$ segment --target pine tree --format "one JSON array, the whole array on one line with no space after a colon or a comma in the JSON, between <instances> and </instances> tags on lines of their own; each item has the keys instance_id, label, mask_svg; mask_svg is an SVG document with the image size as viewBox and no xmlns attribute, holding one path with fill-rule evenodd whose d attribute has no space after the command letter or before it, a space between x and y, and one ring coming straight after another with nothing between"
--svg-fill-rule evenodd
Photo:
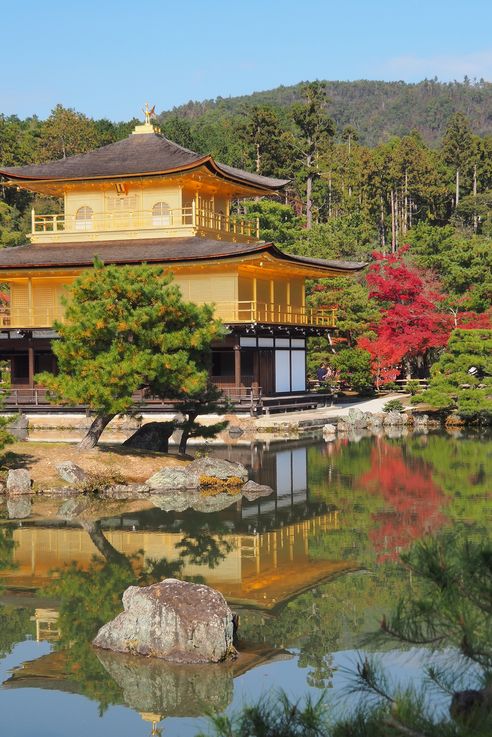
<instances>
[{"instance_id":1,"label":"pine tree","mask_svg":"<svg viewBox=\"0 0 492 737\"><path fill-rule=\"evenodd\" d=\"M65 323L54 325L61 338L52 345L58 361L59 373L55 376L46 372L37 376L37 381L46 386L52 399L67 404L85 404L97 416L80 446L82 450L95 446L104 429L115 415L128 412L134 403L133 395L139 389L161 398L195 401L203 395L208 385L208 368L211 342L223 336L224 328L213 316L212 307L183 302L178 286L171 284L171 276L161 268L147 265L131 266L105 266L97 260L93 268L80 275L72 286L66 304Z\"/></svg>"},{"instance_id":2,"label":"pine tree","mask_svg":"<svg viewBox=\"0 0 492 737\"><path fill-rule=\"evenodd\" d=\"M492 330L467 330L459 329L452 332L445 351L431 369L431 378L428 389L415 397L413 401L423 401L439 408L457 411L460 415L470 418L479 416L492 418Z\"/></svg>"}]
</instances>

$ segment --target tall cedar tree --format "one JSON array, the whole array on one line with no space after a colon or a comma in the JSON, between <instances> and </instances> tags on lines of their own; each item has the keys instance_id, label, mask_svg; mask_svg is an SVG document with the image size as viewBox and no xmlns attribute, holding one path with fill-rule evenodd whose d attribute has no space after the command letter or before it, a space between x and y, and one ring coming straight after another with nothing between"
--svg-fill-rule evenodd
<instances>
[{"instance_id":1,"label":"tall cedar tree","mask_svg":"<svg viewBox=\"0 0 492 737\"><path fill-rule=\"evenodd\" d=\"M335 133L335 123L325 112L327 98L324 84L316 81L303 86L303 92L304 102L293 105L292 110L292 118L298 130L297 135L293 137L291 142L299 160L301 176L306 188L306 226L309 230L312 226L312 196L314 180L319 176L319 156L324 147L326 148Z\"/></svg>"},{"instance_id":2,"label":"tall cedar tree","mask_svg":"<svg viewBox=\"0 0 492 737\"><path fill-rule=\"evenodd\" d=\"M445 162L453 168L455 175L455 208L459 203L463 177L468 174L471 164L471 157L473 150L473 139L469 121L463 113L459 112L453 115L450 120L443 139L443 154Z\"/></svg>"},{"instance_id":3,"label":"tall cedar tree","mask_svg":"<svg viewBox=\"0 0 492 737\"><path fill-rule=\"evenodd\" d=\"M153 395L169 399L195 400L205 394L208 384L208 371L211 341L223 337L224 329L221 323L213 319L213 308L207 305L200 306L183 301L178 286L170 284L172 277L161 268L144 264L137 266L106 266L96 259L93 269L86 271L75 280L66 299L65 323L54 325L61 338L52 345L58 361L59 372L56 376L44 372L35 379L46 386L53 401L69 404L85 404L97 415L81 445L81 449L95 447L105 427L115 415L127 412L132 408L134 392L141 388Z\"/></svg>"}]
</instances>

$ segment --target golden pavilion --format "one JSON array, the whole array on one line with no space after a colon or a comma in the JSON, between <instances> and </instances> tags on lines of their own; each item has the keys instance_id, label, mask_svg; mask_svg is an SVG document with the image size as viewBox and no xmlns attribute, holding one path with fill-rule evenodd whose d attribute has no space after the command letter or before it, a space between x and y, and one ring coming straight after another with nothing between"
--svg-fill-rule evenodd
<instances>
[{"instance_id":1,"label":"golden pavilion","mask_svg":"<svg viewBox=\"0 0 492 737\"><path fill-rule=\"evenodd\" d=\"M170 269L186 300L215 304L215 313L230 329L227 338L213 348L212 380L233 396L257 390L268 396L306 393L306 337L331 331L336 325L336 307L314 308L306 307L305 280L354 274L365 266L361 263L306 258L285 253L272 243L262 241L257 220L238 215L235 205L243 199L272 195L282 190L289 181L258 175L218 163L209 155L199 155L166 139L152 123L147 110L145 123L137 126L128 138L84 154L42 164L0 169L1 183L63 200L63 212L47 215L32 211L32 226L28 244L0 250L0 281L8 286L8 295L0 319L0 358L11 362L12 387L33 389L36 372L57 369L50 344L58 337L52 326L55 320L63 320L62 294L82 270L90 268L96 255L106 264L159 264Z\"/></svg>"}]
</instances>

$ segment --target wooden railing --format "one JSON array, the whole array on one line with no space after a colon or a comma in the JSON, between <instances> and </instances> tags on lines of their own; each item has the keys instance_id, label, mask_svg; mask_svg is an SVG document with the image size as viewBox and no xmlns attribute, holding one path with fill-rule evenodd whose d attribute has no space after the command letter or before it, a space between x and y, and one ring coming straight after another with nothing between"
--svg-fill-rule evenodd
<instances>
[{"instance_id":1,"label":"wooden railing","mask_svg":"<svg viewBox=\"0 0 492 737\"><path fill-rule=\"evenodd\" d=\"M337 307L327 307L313 308L301 306L289 306L272 303L265 303L252 300L250 301L241 301L219 302L215 303L215 317L227 323L262 323L332 327L336 327Z\"/></svg>"},{"instance_id":2,"label":"wooden railing","mask_svg":"<svg viewBox=\"0 0 492 737\"><path fill-rule=\"evenodd\" d=\"M314 308L278 305L273 303L265 303L254 301L229 301L227 302L216 302L214 313L216 318L226 323L258 323L328 327L336 327L337 307ZM62 306L40 309L35 307L31 310L15 308L6 310L0 314L0 327L9 328L51 328L55 321L63 322L64 315Z\"/></svg>"},{"instance_id":3,"label":"wooden railing","mask_svg":"<svg viewBox=\"0 0 492 737\"><path fill-rule=\"evenodd\" d=\"M0 389L0 401L4 411L26 409L67 411L66 405L54 404L49 401L47 390L43 387L26 387L14 386L8 390ZM263 395L261 387L256 386L252 388L244 387L223 387L211 377L213 382L222 390L224 404L231 404L238 409L249 411L254 414L262 408ZM185 401L168 400L151 396L143 390L138 390L133 395L134 407L142 411L175 410L186 405ZM77 405L72 408L82 411L87 410L86 405Z\"/></svg>"},{"instance_id":4,"label":"wooden railing","mask_svg":"<svg viewBox=\"0 0 492 737\"><path fill-rule=\"evenodd\" d=\"M246 217L225 215L211 210L199 209L194 204L190 207L171 209L162 214L157 214L147 210L132 210L117 212L94 213L89 217L80 220L76 215L54 214L37 214L32 210L32 234L71 233L85 233L111 231L144 230L176 230L192 228L225 233L235 236L242 236L259 238L259 219L255 217L250 218Z\"/></svg>"}]
</instances>

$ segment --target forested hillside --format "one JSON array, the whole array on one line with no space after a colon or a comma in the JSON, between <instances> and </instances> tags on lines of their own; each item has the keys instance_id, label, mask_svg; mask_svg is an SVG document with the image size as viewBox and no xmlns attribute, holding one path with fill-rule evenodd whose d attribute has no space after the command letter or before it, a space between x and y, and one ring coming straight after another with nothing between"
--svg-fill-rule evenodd
<instances>
[{"instance_id":1,"label":"forested hillside","mask_svg":"<svg viewBox=\"0 0 492 737\"><path fill-rule=\"evenodd\" d=\"M323 81L329 101L329 110L339 130L350 124L358 130L361 144L374 146L386 141L392 136L403 136L416 129L427 144L434 145L441 140L451 115L459 111L466 115L474 132L479 135L492 134L492 84L488 82L471 82L467 79L463 82L442 83L435 80L425 80L416 84L364 80L347 82L339 81ZM192 101L171 111L185 117L198 128L207 126L224 118L243 115L247 109L257 105L278 108L280 114L302 99L302 83L292 86L284 86L239 97L221 98L199 102ZM164 112L161 118L166 119L170 112Z\"/></svg>"}]
</instances>

